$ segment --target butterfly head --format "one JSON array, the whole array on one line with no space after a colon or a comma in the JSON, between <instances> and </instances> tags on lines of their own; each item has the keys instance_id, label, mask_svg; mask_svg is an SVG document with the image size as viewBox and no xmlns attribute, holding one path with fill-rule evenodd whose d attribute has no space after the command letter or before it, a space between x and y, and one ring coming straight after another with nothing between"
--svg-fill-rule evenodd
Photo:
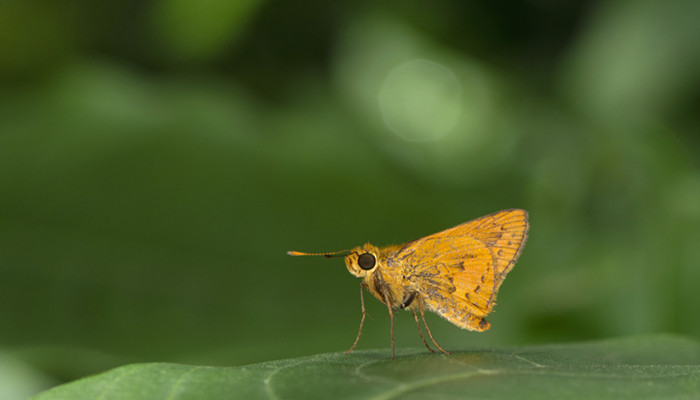
<instances>
[{"instance_id":1,"label":"butterfly head","mask_svg":"<svg viewBox=\"0 0 700 400\"><path fill-rule=\"evenodd\" d=\"M368 243L350 250L352 251L345 258L345 263L348 270L351 274L359 278L364 278L375 272L379 264L378 258L379 256L379 249L375 246Z\"/></svg>"}]
</instances>

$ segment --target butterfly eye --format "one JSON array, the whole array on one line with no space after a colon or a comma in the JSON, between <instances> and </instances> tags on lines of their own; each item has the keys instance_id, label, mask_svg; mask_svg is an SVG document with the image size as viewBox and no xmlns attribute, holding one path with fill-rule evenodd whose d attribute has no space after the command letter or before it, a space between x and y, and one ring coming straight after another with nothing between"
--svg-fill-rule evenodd
<instances>
[{"instance_id":1,"label":"butterfly eye","mask_svg":"<svg viewBox=\"0 0 700 400\"><path fill-rule=\"evenodd\" d=\"M370 253L363 253L365 254L361 254L358 258L358 263L361 268L365 270L369 270L374 268L376 264L376 260L375 256Z\"/></svg>"}]
</instances>

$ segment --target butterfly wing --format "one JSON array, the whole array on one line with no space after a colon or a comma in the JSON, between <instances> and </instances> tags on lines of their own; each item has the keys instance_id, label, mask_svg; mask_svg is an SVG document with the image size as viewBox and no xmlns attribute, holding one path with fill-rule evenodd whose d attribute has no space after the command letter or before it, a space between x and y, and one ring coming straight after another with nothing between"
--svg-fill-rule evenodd
<instances>
[{"instance_id":1,"label":"butterfly wing","mask_svg":"<svg viewBox=\"0 0 700 400\"><path fill-rule=\"evenodd\" d=\"M513 209L502 211L476 219L409 243L400 248L395 256L404 266L404 275L412 288L420 294L427 308L461 328L482 331L489 328L489 324L483 319L493 308L497 291L506 275L512 268L521 252L527 237L529 227L527 211Z\"/></svg>"}]
</instances>

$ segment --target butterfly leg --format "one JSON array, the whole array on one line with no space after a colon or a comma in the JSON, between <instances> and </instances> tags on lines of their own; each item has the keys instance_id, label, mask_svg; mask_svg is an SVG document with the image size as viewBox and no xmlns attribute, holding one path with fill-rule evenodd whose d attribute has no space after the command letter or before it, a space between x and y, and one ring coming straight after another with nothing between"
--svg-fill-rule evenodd
<instances>
[{"instance_id":1,"label":"butterfly leg","mask_svg":"<svg viewBox=\"0 0 700 400\"><path fill-rule=\"evenodd\" d=\"M359 341L361 334L366 315L366 311L364 303L364 297L363 293L364 289L363 286L360 286L361 290L361 303L362 315L358 333L355 340L350 349L348 349L344 354L348 354L353 351Z\"/></svg>"},{"instance_id":2,"label":"butterfly leg","mask_svg":"<svg viewBox=\"0 0 700 400\"><path fill-rule=\"evenodd\" d=\"M419 308L422 320L430 338L435 345L439 350L445 354L449 354L451 353L445 350L441 347L439 345L434 339L425 319L423 307L423 303L422 299L419 299Z\"/></svg>"},{"instance_id":3,"label":"butterfly leg","mask_svg":"<svg viewBox=\"0 0 700 400\"><path fill-rule=\"evenodd\" d=\"M383 291L383 295L385 302L386 306L387 305L390 317L390 329L391 337L392 355L392 359L395 359L395 352L394 329L394 317L393 310L388 297L386 291Z\"/></svg>"},{"instance_id":4,"label":"butterfly leg","mask_svg":"<svg viewBox=\"0 0 700 400\"><path fill-rule=\"evenodd\" d=\"M428 350L433 353L435 352L428 344L424 338L418 317L415 311L412 311L413 313L414 318L417 325L418 331L421 339L423 343Z\"/></svg>"}]
</instances>

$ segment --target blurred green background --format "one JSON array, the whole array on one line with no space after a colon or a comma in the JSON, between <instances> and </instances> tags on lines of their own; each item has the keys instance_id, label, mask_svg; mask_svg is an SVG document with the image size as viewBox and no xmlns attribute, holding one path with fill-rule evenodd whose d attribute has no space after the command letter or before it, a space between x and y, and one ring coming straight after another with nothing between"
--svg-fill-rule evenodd
<instances>
[{"instance_id":1,"label":"blurred green background","mask_svg":"<svg viewBox=\"0 0 700 400\"><path fill-rule=\"evenodd\" d=\"M463 331L433 315L428 318L436 338L446 349L568 341L655 332L700 335L700 289L700 61L700 2L690 0L594 2L488 2L410 1L348 2L239 0L65 1L0 1L0 399L19 398L55 384L131 362L154 361L230 365L344 350L353 342L360 317L357 280L348 274L341 259L288 257L286 250L334 251L370 242L380 245L405 242L501 209L518 207L530 211L531 237L519 262L502 287L491 330L482 334ZM367 296L370 315L359 348L389 348L387 309ZM422 347L409 313L397 317L397 347Z\"/></svg>"}]
</instances>

